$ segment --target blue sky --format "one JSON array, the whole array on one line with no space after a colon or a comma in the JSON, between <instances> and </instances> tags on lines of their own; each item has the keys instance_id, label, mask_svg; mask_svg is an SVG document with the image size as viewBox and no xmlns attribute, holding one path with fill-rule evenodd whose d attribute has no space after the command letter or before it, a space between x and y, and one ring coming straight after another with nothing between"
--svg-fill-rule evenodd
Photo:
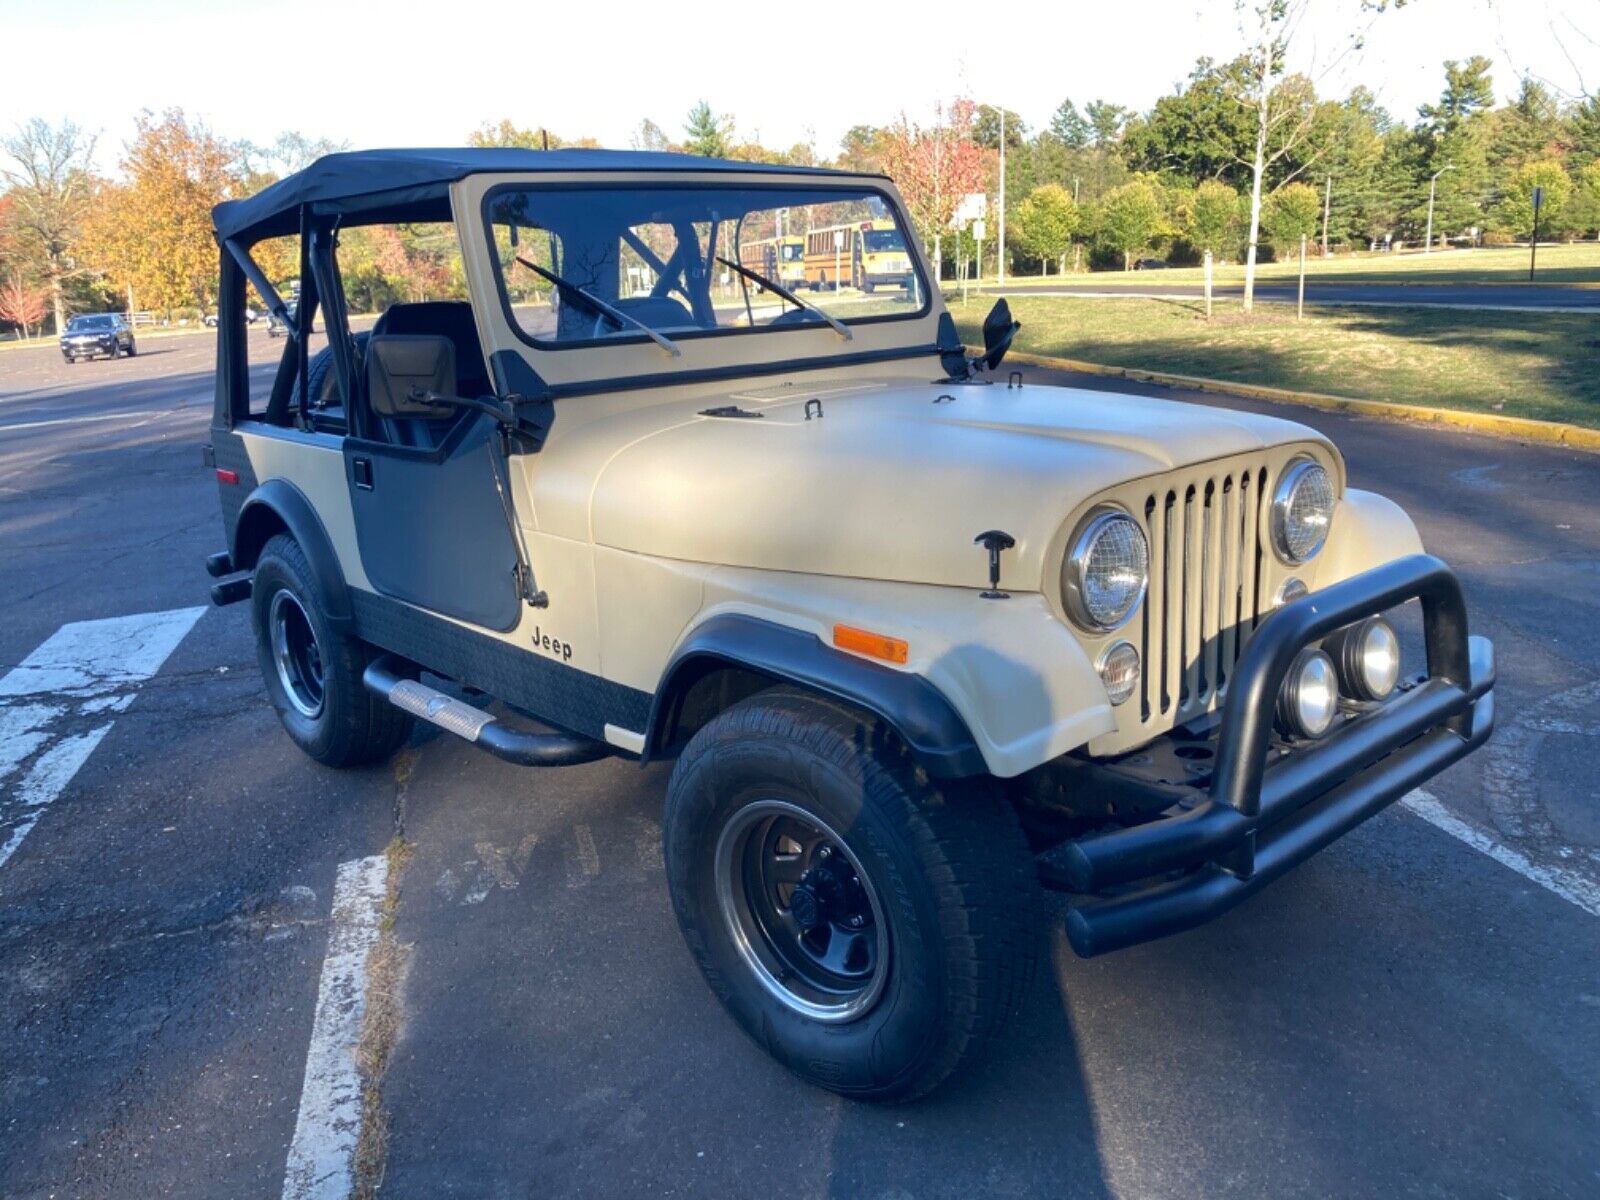
<instances>
[{"instance_id":1,"label":"blue sky","mask_svg":"<svg viewBox=\"0 0 1600 1200\"><path fill-rule=\"evenodd\" d=\"M113 169L139 110L180 106L224 136L268 143L283 128L363 146L459 144L477 124L502 118L623 146L646 115L677 137L687 109L701 96L736 119L740 132L780 147L811 139L827 155L850 124L926 118L937 99L959 92L1018 111L1037 128L1067 95L1081 104L1097 96L1142 109L1175 86L1201 54L1227 59L1241 45L1231 0L1139 0L994 4L881 1L873 6L825 6L829 27L849 33L832 54L817 55L798 5L659 2L550 5L539 0L364 4L337 0L0 1L0 128L37 115L56 122L65 116L100 134L99 161ZM1573 32L1573 23L1600 38L1600 2L1584 0L1419 0L1373 20L1363 52L1338 60L1351 30L1365 23L1358 0L1315 0L1293 64L1321 76L1321 90L1341 93L1358 81L1372 88L1392 113L1408 119L1440 90L1442 60L1484 53L1496 59L1495 84L1505 97L1525 70L1571 89L1577 77L1558 41L1600 77L1600 49Z\"/></svg>"}]
</instances>

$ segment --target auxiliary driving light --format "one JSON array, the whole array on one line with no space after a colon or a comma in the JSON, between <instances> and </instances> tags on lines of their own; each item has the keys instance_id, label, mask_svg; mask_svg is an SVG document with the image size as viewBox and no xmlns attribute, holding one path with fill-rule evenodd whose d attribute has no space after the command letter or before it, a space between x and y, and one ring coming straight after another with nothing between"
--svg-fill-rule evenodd
<instances>
[{"instance_id":1,"label":"auxiliary driving light","mask_svg":"<svg viewBox=\"0 0 1600 1200\"><path fill-rule=\"evenodd\" d=\"M1341 687L1353 698L1364 701L1382 700L1392 692L1400 677L1401 655L1397 636L1387 621L1380 617L1371 617L1339 630L1324 643L1324 647L1335 663Z\"/></svg>"},{"instance_id":2,"label":"auxiliary driving light","mask_svg":"<svg viewBox=\"0 0 1600 1200\"><path fill-rule=\"evenodd\" d=\"M1278 699L1277 715L1280 731L1304 738L1318 738L1327 732L1332 725L1338 710L1339 692L1336 667L1331 657L1321 649L1305 648L1296 658L1286 678Z\"/></svg>"},{"instance_id":3,"label":"auxiliary driving light","mask_svg":"<svg viewBox=\"0 0 1600 1200\"><path fill-rule=\"evenodd\" d=\"M1132 696L1138 685L1141 669L1140 657L1135 647L1126 641L1119 641L1105 650L1099 658L1096 666L1112 705L1118 707Z\"/></svg>"}]
</instances>

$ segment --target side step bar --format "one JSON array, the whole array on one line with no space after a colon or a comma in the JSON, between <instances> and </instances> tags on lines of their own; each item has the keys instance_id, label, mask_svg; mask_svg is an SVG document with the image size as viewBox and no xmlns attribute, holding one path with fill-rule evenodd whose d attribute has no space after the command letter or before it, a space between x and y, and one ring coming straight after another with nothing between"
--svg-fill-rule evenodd
<instances>
[{"instance_id":1,"label":"side step bar","mask_svg":"<svg viewBox=\"0 0 1600 1200\"><path fill-rule=\"evenodd\" d=\"M400 674L398 661L387 656L378 658L367 667L362 678L366 688L398 708L474 744L505 761L524 766L550 766L573 765L597 760L613 752L607 743L564 733L538 733L510 728L489 713Z\"/></svg>"}]
</instances>

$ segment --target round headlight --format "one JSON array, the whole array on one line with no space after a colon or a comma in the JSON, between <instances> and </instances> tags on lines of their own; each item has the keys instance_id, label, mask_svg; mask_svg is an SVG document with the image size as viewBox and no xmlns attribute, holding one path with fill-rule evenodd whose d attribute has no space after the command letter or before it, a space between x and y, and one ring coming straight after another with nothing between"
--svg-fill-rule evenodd
<instances>
[{"instance_id":1,"label":"round headlight","mask_svg":"<svg viewBox=\"0 0 1600 1200\"><path fill-rule=\"evenodd\" d=\"M1382 700L1392 692L1398 681L1401 667L1400 645L1392 627L1381 617L1372 617L1337 632L1324 645L1338 668L1341 685L1356 699L1367 701Z\"/></svg>"},{"instance_id":2,"label":"round headlight","mask_svg":"<svg viewBox=\"0 0 1600 1200\"><path fill-rule=\"evenodd\" d=\"M1121 510L1102 509L1092 513L1080 527L1062 570L1063 597L1068 611L1075 621L1089 629L1100 631L1114 630L1128 619L1143 598L1148 579L1148 546L1141 527Z\"/></svg>"},{"instance_id":3,"label":"round headlight","mask_svg":"<svg viewBox=\"0 0 1600 1200\"><path fill-rule=\"evenodd\" d=\"M1292 563L1303 563L1316 554L1325 541L1333 514L1335 498L1332 480L1324 468L1309 460L1302 459L1291 465L1278 484L1271 509L1272 539L1279 556Z\"/></svg>"},{"instance_id":4,"label":"round headlight","mask_svg":"<svg viewBox=\"0 0 1600 1200\"><path fill-rule=\"evenodd\" d=\"M1105 650L1097 661L1096 666L1112 705L1119 706L1131 697L1136 689L1140 678L1140 657L1136 648L1126 641L1119 641Z\"/></svg>"},{"instance_id":5,"label":"round headlight","mask_svg":"<svg viewBox=\"0 0 1600 1200\"><path fill-rule=\"evenodd\" d=\"M1277 714L1280 729L1292 735L1308 738L1318 738L1328 731L1337 715L1339 695L1336 668L1330 656L1320 649L1306 648L1297 656L1285 680L1278 699Z\"/></svg>"}]
</instances>

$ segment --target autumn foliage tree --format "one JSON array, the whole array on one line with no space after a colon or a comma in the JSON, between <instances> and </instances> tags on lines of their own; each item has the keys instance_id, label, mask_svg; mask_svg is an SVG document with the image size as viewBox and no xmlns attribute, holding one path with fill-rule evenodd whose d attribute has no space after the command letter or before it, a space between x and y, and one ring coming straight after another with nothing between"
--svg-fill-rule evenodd
<instances>
[{"instance_id":1,"label":"autumn foliage tree","mask_svg":"<svg viewBox=\"0 0 1600 1200\"><path fill-rule=\"evenodd\" d=\"M29 285L18 269L13 269L0 284L0 320L20 327L24 337L32 336L32 330L41 324L50 310L51 299L48 289Z\"/></svg>"},{"instance_id":2,"label":"autumn foliage tree","mask_svg":"<svg viewBox=\"0 0 1600 1200\"><path fill-rule=\"evenodd\" d=\"M181 110L171 109L158 117L146 111L137 121L136 135L121 163L124 182L104 185L96 194L83 239L92 261L119 289L130 293L130 302L157 309L208 305L215 285L218 254L210 217L212 207L235 194L237 161L234 148L214 137L202 124L190 122Z\"/></svg>"},{"instance_id":3,"label":"autumn foliage tree","mask_svg":"<svg viewBox=\"0 0 1600 1200\"><path fill-rule=\"evenodd\" d=\"M94 181L90 167L95 140L68 120L57 127L37 118L22 125L13 136L0 140L0 182L7 188L6 233L13 257L23 260L35 276L47 282L58 331L65 326L67 283L83 272L74 255Z\"/></svg>"},{"instance_id":4,"label":"autumn foliage tree","mask_svg":"<svg viewBox=\"0 0 1600 1200\"><path fill-rule=\"evenodd\" d=\"M934 126L926 128L915 125L904 116L884 133L881 148L882 167L895 180L919 234L932 245L936 278L942 269L942 241L964 195L983 191L988 178L990 154L975 142L976 107L971 100L957 99L946 112L941 105Z\"/></svg>"}]
</instances>

